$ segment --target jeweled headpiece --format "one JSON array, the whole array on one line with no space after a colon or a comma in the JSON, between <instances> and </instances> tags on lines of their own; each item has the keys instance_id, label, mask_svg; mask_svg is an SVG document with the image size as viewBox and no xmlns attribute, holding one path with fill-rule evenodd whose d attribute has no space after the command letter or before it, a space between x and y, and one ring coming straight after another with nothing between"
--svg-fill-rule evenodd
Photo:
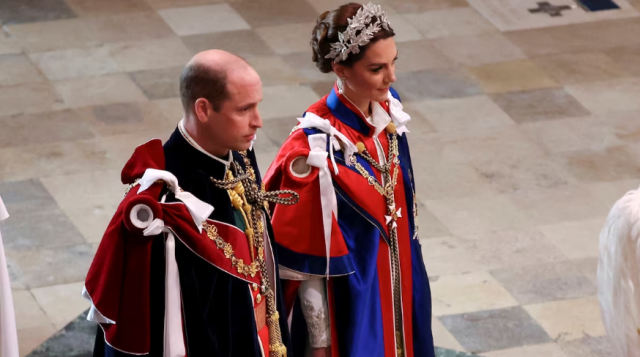
<instances>
[{"instance_id":1,"label":"jeweled headpiece","mask_svg":"<svg viewBox=\"0 0 640 357\"><path fill-rule=\"evenodd\" d=\"M346 30L338 34L339 42L331 43L331 52L325 58L335 59L336 63L346 60L350 53L356 54L360 52L360 47L368 44L376 32L383 28L389 31L390 27L386 12L382 10L381 5L375 5L370 2L359 9L355 16L348 19L348 26ZM378 20L374 23L371 23L375 17ZM361 33L357 34L358 30Z\"/></svg>"}]
</instances>

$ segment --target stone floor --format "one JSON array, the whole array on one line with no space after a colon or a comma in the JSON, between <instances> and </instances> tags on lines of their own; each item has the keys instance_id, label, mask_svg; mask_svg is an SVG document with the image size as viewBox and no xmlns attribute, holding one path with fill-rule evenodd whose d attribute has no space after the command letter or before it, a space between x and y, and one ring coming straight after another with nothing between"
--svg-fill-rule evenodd
<instances>
[{"instance_id":1,"label":"stone floor","mask_svg":"<svg viewBox=\"0 0 640 357\"><path fill-rule=\"evenodd\" d=\"M435 342L439 347L492 357L611 357L598 312L595 282L599 230L610 207L625 191L640 186L640 0L616 0L621 9L591 14L577 7L556 17L528 12L538 1L520 0L381 0L397 33L399 52L397 87L413 120L409 126L420 205L421 238L426 265L432 280ZM153 137L167 138L182 115L177 86L179 70L196 51L212 48L225 49L246 57L263 76L265 100L260 108L265 122L257 143L260 165L265 170L302 110L327 92L334 77L318 73L310 60L309 33L318 14L343 2L333 0L1 0L0 13L0 192L12 216L2 227L15 300L22 355L26 355L59 331L49 343L34 352L34 356L51 355L61 334L82 333L76 322L64 328L89 306L80 297L84 276L103 232L123 193L118 173L135 146ZM573 4L566 0L556 0L553 5ZM91 341L75 341L89 349Z\"/></svg>"}]
</instances>

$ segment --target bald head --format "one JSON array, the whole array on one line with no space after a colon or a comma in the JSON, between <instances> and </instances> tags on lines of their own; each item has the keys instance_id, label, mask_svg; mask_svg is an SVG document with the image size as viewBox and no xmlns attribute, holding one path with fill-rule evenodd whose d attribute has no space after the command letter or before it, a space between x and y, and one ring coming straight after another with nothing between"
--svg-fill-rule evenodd
<instances>
[{"instance_id":1,"label":"bald head","mask_svg":"<svg viewBox=\"0 0 640 357\"><path fill-rule=\"evenodd\" d=\"M238 77L249 75L258 75L255 71L245 60L240 57L225 51L219 50L210 50L197 53L184 68L180 80L180 93L183 106L186 116L193 112L194 103L200 98L208 99L215 111L220 111L223 104L230 97L229 85L229 81L233 81Z\"/></svg>"}]
</instances>

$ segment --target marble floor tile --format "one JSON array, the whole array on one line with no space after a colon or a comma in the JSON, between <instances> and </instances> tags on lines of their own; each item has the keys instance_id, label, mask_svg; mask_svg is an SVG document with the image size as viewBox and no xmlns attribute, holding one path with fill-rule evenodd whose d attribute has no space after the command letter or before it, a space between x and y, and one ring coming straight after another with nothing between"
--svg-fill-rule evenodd
<instances>
[{"instance_id":1,"label":"marble floor tile","mask_svg":"<svg viewBox=\"0 0 640 357\"><path fill-rule=\"evenodd\" d=\"M56 330L52 324L45 325L31 328L20 329L17 331L18 335L18 342L20 354L20 357L27 356L29 352L36 348L43 343L49 338L55 334Z\"/></svg>"},{"instance_id":2,"label":"marble floor tile","mask_svg":"<svg viewBox=\"0 0 640 357\"><path fill-rule=\"evenodd\" d=\"M317 68L316 63L312 61L312 55L311 57L312 50L309 45L307 51L288 54L284 56L286 63L297 71L298 76L302 77L305 82L336 82L337 77L333 72L327 73L323 73ZM330 92L322 93L322 96L329 93Z\"/></svg>"},{"instance_id":3,"label":"marble floor tile","mask_svg":"<svg viewBox=\"0 0 640 357\"><path fill-rule=\"evenodd\" d=\"M257 164L258 162L259 169L262 175L264 175L274 160L277 154L277 151L273 150L275 151L268 151L256 152Z\"/></svg>"},{"instance_id":4,"label":"marble floor tile","mask_svg":"<svg viewBox=\"0 0 640 357\"><path fill-rule=\"evenodd\" d=\"M182 103L180 98L167 98L169 99L155 100L150 103L154 106L161 112L163 116L169 120L169 122L173 124L174 129L176 128L178 123L184 116Z\"/></svg>"},{"instance_id":5,"label":"marble floor tile","mask_svg":"<svg viewBox=\"0 0 640 357\"><path fill-rule=\"evenodd\" d=\"M0 182L0 192L2 192L2 198L11 216L12 215L23 215L33 213L33 207L38 207L44 211L50 211L58 209L55 201L51 195L38 179L29 179L31 180L11 181L6 181Z\"/></svg>"},{"instance_id":6,"label":"marble floor tile","mask_svg":"<svg viewBox=\"0 0 640 357\"><path fill-rule=\"evenodd\" d=\"M68 218L74 225L77 230L82 236L86 242L94 244L100 243L105 232L113 216L117 209L117 205L108 205L94 202L94 205L85 205L77 207L73 207L63 208L62 211L66 214ZM114 197L121 198L124 192L124 186L121 186L119 194ZM112 181L119 183L118 178Z\"/></svg>"},{"instance_id":7,"label":"marble floor tile","mask_svg":"<svg viewBox=\"0 0 640 357\"><path fill-rule=\"evenodd\" d=\"M72 111L68 110L62 110L60 111L46 112L16 116L0 117L0 125L4 130L0 131L0 148L15 147L22 147L30 145L52 143L94 138L94 135L90 127L85 123L81 117ZM60 128L66 128L61 131Z\"/></svg>"},{"instance_id":8,"label":"marble floor tile","mask_svg":"<svg viewBox=\"0 0 640 357\"><path fill-rule=\"evenodd\" d=\"M561 341L567 341L580 339L589 336L599 337L605 335L606 333L602 324L597 296L579 299L559 301L541 304L524 306L524 308L545 330L554 340Z\"/></svg>"},{"instance_id":9,"label":"marble floor tile","mask_svg":"<svg viewBox=\"0 0 640 357\"><path fill-rule=\"evenodd\" d=\"M113 0L106 2L91 0L65 0L66 4L79 16L102 16L152 10L152 8L143 0Z\"/></svg>"},{"instance_id":10,"label":"marble floor tile","mask_svg":"<svg viewBox=\"0 0 640 357\"><path fill-rule=\"evenodd\" d=\"M7 32L20 43L27 52L43 52L97 46L112 42L137 41L144 41L174 36L175 34L156 12L137 12L104 17L86 17L48 22L10 25L4 27Z\"/></svg>"},{"instance_id":11,"label":"marble floor tile","mask_svg":"<svg viewBox=\"0 0 640 357\"><path fill-rule=\"evenodd\" d=\"M546 14L532 14L526 10L537 8L537 1L533 0L521 0L517 1L499 0L488 0L484 1L476 0L469 0L469 3L502 31L512 31L516 30L566 25L594 21L603 21L609 19L632 17L637 17L638 13L629 4L624 1L618 1L619 9L615 11L586 11L581 8L570 1L561 1L553 5L567 5L573 7L569 10L563 12L561 16L549 16Z\"/></svg>"},{"instance_id":12,"label":"marble floor tile","mask_svg":"<svg viewBox=\"0 0 640 357\"><path fill-rule=\"evenodd\" d=\"M431 39L446 37L461 36L483 33L497 32L496 28L474 9L469 7L462 7L458 8L451 8L439 10L407 14L406 17L426 38Z\"/></svg>"},{"instance_id":13,"label":"marble floor tile","mask_svg":"<svg viewBox=\"0 0 640 357\"><path fill-rule=\"evenodd\" d=\"M74 11L66 4L64 0L3 0L0 4L0 21L4 24L30 23L31 22L51 21L63 19L67 19L76 17Z\"/></svg>"},{"instance_id":14,"label":"marble floor tile","mask_svg":"<svg viewBox=\"0 0 640 357\"><path fill-rule=\"evenodd\" d=\"M331 91L334 87L335 83L334 81L320 81L318 82L312 82L304 83L305 86L307 86L313 90L319 97L323 97L331 92Z\"/></svg>"},{"instance_id":15,"label":"marble floor tile","mask_svg":"<svg viewBox=\"0 0 640 357\"><path fill-rule=\"evenodd\" d=\"M97 21L99 33L104 37L103 41L108 42L125 42L146 41L176 36L169 26L156 11L147 11L145 12L134 12L106 17L102 17L103 21Z\"/></svg>"},{"instance_id":16,"label":"marble floor tile","mask_svg":"<svg viewBox=\"0 0 640 357\"><path fill-rule=\"evenodd\" d=\"M66 106L63 99L51 84L46 82L39 83L30 83L18 85L0 87L0 116L16 115L41 112L62 109Z\"/></svg>"},{"instance_id":17,"label":"marble floor tile","mask_svg":"<svg viewBox=\"0 0 640 357\"><path fill-rule=\"evenodd\" d=\"M523 123L519 127L522 132L532 141L544 148L545 152L550 154L590 149L601 150L611 146L621 145L621 143L609 126L598 119L594 117L583 117L581 118L573 118Z\"/></svg>"},{"instance_id":18,"label":"marble floor tile","mask_svg":"<svg viewBox=\"0 0 640 357\"><path fill-rule=\"evenodd\" d=\"M293 121L302 116L309 106L314 103L320 98L314 91L307 87L294 85L281 85L279 86L264 87L263 92L263 101L259 107L262 118L266 121L265 125L268 125L268 119L278 118L286 116L290 116Z\"/></svg>"},{"instance_id":19,"label":"marble floor tile","mask_svg":"<svg viewBox=\"0 0 640 357\"><path fill-rule=\"evenodd\" d=\"M422 252L426 269L430 277L437 277L447 275L454 275L482 271L489 268L473 251L467 249L468 244L465 240L451 236L446 237L426 239L420 241L422 248Z\"/></svg>"},{"instance_id":20,"label":"marble floor tile","mask_svg":"<svg viewBox=\"0 0 640 357\"><path fill-rule=\"evenodd\" d=\"M231 31L216 33L211 33L181 37L184 44L194 53L212 49L220 49L230 52L247 59L256 57L270 56L276 54L266 42L253 30L240 30L236 31Z\"/></svg>"},{"instance_id":21,"label":"marble floor tile","mask_svg":"<svg viewBox=\"0 0 640 357\"><path fill-rule=\"evenodd\" d=\"M51 80L55 80L97 76L113 73L121 71L120 67L110 54L109 48L102 46L90 48L64 50L30 54L29 56L47 78Z\"/></svg>"},{"instance_id":22,"label":"marble floor tile","mask_svg":"<svg viewBox=\"0 0 640 357\"><path fill-rule=\"evenodd\" d=\"M579 53L570 53L539 57L534 59L534 62L546 72L551 77L560 83L565 84L574 84L597 81L601 81L624 77L628 75L626 69L617 65L609 56L602 52L583 52Z\"/></svg>"},{"instance_id":23,"label":"marble floor tile","mask_svg":"<svg viewBox=\"0 0 640 357\"><path fill-rule=\"evenodd\" d=\"M609 208L592 195L586 187L579 185L568 185L560 187L536 190L529 190L509 195L510 200L521 210L534 220L538 225L547 225L558 224L567 221L574 221L607 216Z\"/></svg>"},{"instance_id":24,"label":"marble floor tile","mask_svg":"<svg viewBox=\"0 0 640 357\"><path fill-rule=\"evenodd\" d=\"M279 146L274 144L271 140L268 139L266 135L262 129L258 129L257 134L257 140L255 140L253 147L256 152L260 151L269 152L273 151L278 152Z\"/></svg>"},{"instance_id":25,"label":"marble floor tile","mask_svg":"<svg viewBox=\"0 0 640 357\"><path fill-rule=\"evenodd\" d=\"M94 249L88 244L83 244L47 249L46 248L30 251L6 251L7 261L13 289L34 288L53 285L65 284L74 282L83 281L95 254Z\"/></svg>"},{"instance_id":26,"label":"marble floor tile","mask_svg":"<svg viewBox=\"0 0 640 357\"><path fill-rule=\"evenodd\" d=\"M640 37L632 35L640 29L640 23L635 18L612 21L606 21L587 23L558 27L554 27L532 30L506 32L505 36L517 46L530 57L553 54L600 50L626 46L633 47L640 44Z\"/></svg>"},{"instance_id":27,"label":"marble floor tile","mask_svg":"<svg viewBox=\"0 0 640 357\"><path fill-rule=\"evenodd\" d=\"M316 20L318 15L317 11L305 0L289 0L285 2L277 0L235 0L229 3L253 28L276 26L278 25L311 22ZM313 27L309 27L305 32L310 34Z\"/></svg>"},{"instance_id":28,"label":"marble floor tile","mask_svg":"<svg viewBox=\"0 0 640 357\"><path fill-rule=\"evenodd\" d=\"M560 300L576 299L586 297L595 296L597 292L596 285L572 262L556 263L509 268L492 271L491 274L497 281L504 288L517 300L520 305L528 305Z\"/></svg>"},{"instance_id":29,"label":"marble floor tile","mask_svg":"<svg viewBox=\"0 0 640 357\"><path fill-rule=\"evenodd\" d=\"M490 351L508 349L528 345L548 343L552 342L548 334L520 307L511 307L511 308L470 313L440 317L442 323L453 335L467 351L479 354Z\"/></svg>"},{"instance_id":30,"label":"marble floor tile","mask_svg":"<svg viewBox=\"0 0 640 357\"><path fill-rule=\"evenodd\" d=\"M438 319L433 319L431 325L434 342L435 345L440 347L454 350L459 351L463 351L463 348L455 338L444 326Z\"/></svg>"},{"instance_id":31,"label":"marble floor tile","mask_svg":"<svg viewBox=\"0 0 640 357\"><path fill-rule=\"evenodd\" d=\"M315 25L315 22L303 22L305 23L283 24L276 26L268 27L264 27L256 29L257 34L269 45L274 52L280 55L286 55L291 53L302 52L311 53L310 41L311 37L310 34Z\"/></svg>"},{"instance_id":32,"label":"marble floor tile","mask_svg":"<svg viewBox=\"0 0 640 357\"><path fill-rule=\"evenodd\" d=\"M149 100L154 100L180 97L180 76L184 66L174 67L137 71L129 74L131 78L143 92Z\"/></svg>"},{"instance_id":33,"label":"marble floor tile","mask_svg":"<svg viewBox=\"0 0 640 357\"><path fill-rule=\"evenodd\" d=\"M342 0L306 0L320 15L326 11L331 11L340 7L346 3ZM387 14L396 14L395 8L391 7L390 5L393 0L378 0L375 4L381 5L383 10L387 12Z\"/></svg>"},{"instance_id":34,"label":"marble floor tile","mask_svg":"<svg viewBox=\"0 0 640 357\"><path fill-rule=\"evenodd\" d=\"M610 49L605 51L604 52L613 63L616 67L623 68L625 72L626 72L633 76L640 76L640 48L637 46L624 46Z\"/></svg>"},{"instance_id":35,"label":"marble floor tile","mask_svg":"<svg viewBox=\"0 0 640 357\"><path fill-rule=\"evenodd\" d=\"M559 344L568 357L617 357L607 337L595 337L587 336L581 339L569 341L561 341Z\"/></svg>"},{"instance_id":36,"label":"marble floor tile","mask_svg":"<svg viewBox=\"0 0 640 357\"><path fill-rule=\"evenodd\" d=\"M608 127L619 141L631 144L637 143L640 138L640 121L637 120L637 113L633 112L621 112L619 113L609 113L593 118L598 122L593 126L603 126Z\"/></svg>"},{"instance_id":37,"label":"marble floor tile","mask_svg":"<svg viewBox=\"0 0 640 357\"><path fill-rule=\"evenodd\" d=\"M388 14L388 19L391 24L393 29L395 33L394 39L396 43L399 43L413 41L418 41L424 38L422 35L407 19L404 15L398 14Z\"/></svg>"},{"instance_id":38,"label":"marble floor tile","mask_svg":"<svg viewBox=\"0 0 640 357\"><path fill-rule=\"evenodd\" d=\"M86 357L91 356L94 348L97 327L95 323L87 320L88 311L77 316L75 320L54 335L44 343L30 353L27 357Z\"/></svg>"},{"instance_id":39,"label":"marble floor tile","mask_svg":"<svg viewBox=\"0 0 640 357\"><path fill-rule=\"evenodd\" d=\"M589 111L569 93L562 89L556 88L550 89L543 89L519 92L494 94L492 98L515 122L520 123L563 118L580 117L588 115Z\"/></svg>"},{"instance_id":40,"label":"marble floor tile","mask_svg":"<svg viewBox=\"0 0 640 357\"><path fill-rule=\"evenodd\" d=\"M225 3L225 0L145 0L148 4L154 8L159 10L171 8L200 6L205 5Z\"/></svg>"},{"instance_id":41,"label":"marble floor tile","mask_svg":"<svg viewBox=\"0 0 640 357\"><path fill-rule=\"evenodd\" d=\"M566 259L560 250L544 235L538 230L531 228L526 229L498 231L489 231L481 233L474 232L462 235L464 249L474 254L477 260L490 269L504 269L543 263L547 264L560 262Z\"/></svg>"},{"instance_id":42,"label":"marble floor tile","mask_svg":"<svg viewBox=\"0 0 640 357\"><path fill-rule=\"evenodd\" d=\"M43 210L37 206L32 206L30 213L20 215L14 214L3 226L3 241L6 250L14 253L19 252L30 252L41 249L54 249L63 248L84 243L85 241L80 233L66 215L58 208L47 210ZM55 236L50 233L55 231Z\"/></svg>"},{"instance_id":43,"label":"marble floor tile","mask_svg":"<svg viewBox=\"0 0 640 357\"><path fill-rule=\"evenodd\" d=\"M22 49L19 43L14 39L9 37L4 33L0 33L0 54L4 55L5 54L14 54L21 53Z\"/></svg>"},{"instance_id":44,"label":"marble floor tile","mask_svg":"<svg viewBox=\"0 0 640 357\"><path fill-rule=\"evenodd\" d=\"M302 82L304 79L298 76L297 72L281 57L277 56L272 56L268 57L257 57L248 60L249 64L259 73L263 86L286 85L294 84Z\"/></svg>"},{"instance_id":45,"label":"marble floor tile","mask_svg":"<svg viewBox=\"0 0 640 357\"><path fill-rule=\"evenodd\" d=\"M451 60L460 65L469 66L479 66L492 63L510 61L526 58L519 48L514 45L501 33L483 33L481 34L472 34L467 36L451 37L436 39L433 43L443 54Z\"/></svg>"},{"instance_id":46,"label":"marble floor tile","mask_svg":"<svg viewBox=\"0 0 640 357\"><path fill-rule=\"evenodd\" d=\"M533 222L523 211L510 202L507 198L496 195L484 194L486 195L473 196L462 198L431 200L423 200L426 206L453 234L460 235L491 231L523 228L532 226Z\"/></svg>"},{"instance_id":47,"label":"marble floor tile","mask_svg":"<svg viewBox=\"0 0 640 357\"><path fill-rule=\"evenodd\" d=\"M396 44L398 52L398 59L396 63L396 73L412 72L432 69L452 67L450 61L434 46L432 41L428 40L420 40L416 41L402 42Z\"/></svg>"},{"instance_id":48,"label":"marble floor tile","mask_svg":"<svg viewBox=\"0 0 640 357\"><path fill-rule=\"evenodd\" d=\"M518 302L487 272L475 272L456 275L447 275L439 276L437 280L431 282L433 310L433 315L438 316L451 315L464 313L499 309L517 306ZM473 299L469 299L468 296L473 296Z\"/></svg>"},{"instance_id":49,"label":"marble floor tile","mask_svg":"<svg viewBox=\"0 0 640 357\"><path fill-rule=\"evenodd\" d=\"M262 130L265 136L260 139L262 140L269 140L274 146L280 147L289 136L293 129L298 123L297 118L290 116L279 118L271 118L268 122L264 122Z\"/></svg>"},{"instance_id":50,"label":"marble floor tile","mask_svg":"<svg viewBox=\"0 0 640 357\"><path fill-rule=\"evenodd\" d=\"M542 356L547 357L568 357L557 344L553 343L548 344L543 344L530 346L520 347L515 348L506 350L490 352L484 354L485 357L538 357Z\"/></svg>"},{"instance_id":51,"label":"marble floor tile","mask_svg":"<svg viewBox=\"0 0 640 357\"><path fill-rule=\"evenodd\" d=\"M467 7L470 6L466 0L432 0L428 1L416 0L386 0L386 3L398 12L411 14L428 11Z\"/></svg>"},{"instance_id":52,"label":"marble floor tile","mask_svg":"<svg viewBox=\"0 0 640 357\"><path fill-rule=\"evenodd\" d=\"M102 170L109 169L121 170L130 158L136 147L152 139L159 139L163 142L167 141L176 128L175 125L171 131L164 128L158 128L152 127L143 131L101 137L95 140L95 143L107 153L111 166L103 166Z\"/></svg>"},{"instance_id":53,"label":"marble floor tile","mask_svg":"<svg viewBox=\"0 0 640 357\"><path fill-rule=\"evenodd\" d=\"M411 103L405 103L403 110L411 116L411 120L407 127L410 129L410 133L408 136L410 142L415 139L423 138L423 135L429 134L436 133L435 127L416 110L412 106L411 108Z\"/></svg>"},{"instance_id":54,"label":"marble floor tile","mask_svg":"<svg viewBox=\"0 0 640 357\"><path fill-rule=\"evenodd\" d=\"M124 186L120 180L120 170L102 170L84 173L80 173L69 175L53 176L40 179L43 186L59 206L64 210L76 207L81 208L89 208L112 207L120 204L124 190Z\"/></svg>"},{"instance_id":55,"label":"marble floor tile","mask_svg":"<svg viewBox=\"0 0 640 357\"><path fill-rule=\"evenodd\" d=\"M66 105L70 107L80 107L94 105L99 105L123 102L147 101L143 93L129 77L124 74L114 74L99 77L83 79L63 80L54 82L54 85L63 98Z\"/></svg>"},{"instance_id":56,"label":"marble floor tile","mask_svg":"<svg viewBox=\"0 0 640 357\"><path fill-rule=\"evenodd\" d=\"M621 146L610 147L603 150L586 150L574 152L564 155L564 159L567 167L575 178L583 182L616 181L636 178L640 176L640 158L636 155L631 147L623 145Z\"/></svg>"},{"instance_id":57,"label":"marble floor tile","mask_svg":"<svg viewBox=\"0 0 640 357\"><path fill-rule=\"evenodd\" d=\"M169 24L177 35L184 36L217 32L233 31L238 30L246 30L251 28L249 24L228 4L216 4L214 5L209 5L190 7L183 7L166 9L158 11L161 17Z\"/></svg>"},{"instance_id":58,"label":"marble floor tile","mask_svg":"<svg viewBox=\"0 0 640 357\"><path fill-rule=\"evenodd\" d=\"M597 277L598 259L596 256L591 258L587 258L570 261L579 271L592 281L592 283L597 285Z\"/></svg>"},{"instance_id":59,"label":"marble floor tile","mask_svg":"<svg viewBox=\"0 0 640 357\"><path fill-rule=\"evenodd\" d=\"M79 108L76 111L98 136L103 136L142 132L157 130L173 131L175 124L175 120L170 120L164 116L157 106L152 103L146 102L138 102L136 103L118 103L88 107Z\"/></svg>"},{"instance_id":60,"label":"marble floor tile","mask_svg":"<svg viewBox=\"0 0 640 357\"><path fill-rule=\"evenodd\" d=\"M421 201L432 199L462 198L468 196L473 196L491 192L491 188L490 183L483 177L471 166L467 164L460 164L452 163L447 160L419 160L413 159L413 165L415 174L416 184L418 188L416 192ZM412 152L423 152L419 149L419 145L412 144Z\"/></svg>"},{"instance_id":61,"label":"marble floor tile","mask_svg":"<svg viewBox=\"0 0 640 357\"><path fill-rule=\"evenodd\" d=\"M640 186L640 178L633 178L631 179L608 182L594 182L585 185L592 195L598 199L607 207L612 207L627 191L638 189Z\"/></svg>"},{"instance_id":62,"label":"marble floor tile","mask_svg":"<svg viewBox=\"0 0 640 357\"><path fill-rule=\"evenodd\" d=\"M481 87L471 78L461 71L454 69L437 69L407 73L401 73L397 74L397 81L394 86L398 91L405 102L410 102L421 101L427 99L436 99L457 98L473 96L483 94Z\"/></svg>"},{"instance_id":63,"label":"marble floor tile","mask_svg":"<svg viewBox=\"0 0 640 357\"><path fill-rule=\"evenodd\" d=\"M37 288L31 290L31 292L42 309L57 329L59 330L75 319L79 314L90 307L90 303L84 299L81 295L82 290L84 286L84 281L81 282Z\"/></svg>"},{"instance_id":64,"label":"marble floor tile","mask_svg":"<svg viewBox=\"0 0 640 357\"><path fill-rule=\"evenodd\" d=\"M598 257L599 245L599 234L604 225L606 214L601 217L584 220L560 223L552 225L540 226L539 228L541 232L560 249L565 256L570 259L582 259Z\"/></svg>"},{"instance_id":65,"label":"marble floor tile","mask_svg":"<svg viewBox=\"0 0 640 357\"><path fill-rule=\"evenodd\" d=\"M544 73L542 68L538 66L533 62L527 59L494 63L468 69L470 75L476 79L485 92L490 93L497 93L512 92L532 90L559 87L558 83Z\"/></svg>"},{"instance_id":66,"label":"marble floor tile","mask_svg":"<svg viewBox=\"0 0 640 357\"><path fill-rule=\"evenodd\" d=\"M33 178L69 174L104 169L115 168L113 160L105 149L98 144L94 139L77 141L35 145L25 147L0 149L0 180L20 180ZM117 169L123 168L118 164Z\"/></svg>"},{"instance_id":67,"label":"marble floor tile","mask_svg":"<svg viewBox=\"0 0 640 357\"><path fill-rule=\"evenodd\" d=\"M499 126L515 125L508 115L488 97L484 96L475 96L473 97L428 101L412 103L412 107L419 111L421 115L427 119L434 127L438 132L449 131L458 131L465 130L474 131L480 128Z\"/></svg>"},{"instance_id":68,"label":"marble floor tile","mask_svg":"<svg viewBox=\"0 0 640 357\"><path fill-rule=\"evenodd\" d=\"M417 207L418 213L418 237L421 239L427 239L437 237L449 236L451 234L448 230L426 207L423 203L419 202Z\"/></svg>"},{"instance_id":69,"label":"marble floor tile","mask_svg":"<svg viewBox=\"0 0 640 357\"><path fill-rule=\"evenodd\" d=\"M640 103L637 99L640 94L640 79L632 78L624 79L571 85L566 87L567 92L577 99L582 105L593 113L602 114L611 112L634 111L640 111Z\"/></svg>"},{"instance_id":70,"label":"marble floor tile","mask_svg":"<svg viewBox=\"0 0 640 357\"><path fill-rule=\"evenodd\" d=\"M50 319L42 309L33 295L29 290L19 290L13 289L12 294L14 304L14 308L16 319L16 326L19 330L28 328L32 328L41 326L52 325L52 323Z\"/></svg>"},{"instance_id":71,"label":"marble floor tile","mask_svg":"<svg viewBox=\"0 0 640 357\"><path fill-rule=\"evenodd\" d=\"M178 66L183 67L191 59L192 55L191 51L186 47L178 37L170 37L168 38L148 41L123 43L109 45L110 56L115 60L123 71L129 72L156 69L160 69Z\"/></svg>"},{"instance_id":72,"label":"marble floor tile","mask_svg":"<svg viewBox=\"0 0 640 357\"><path fill-rule=\"evenodd\" d=\"M0 56L0 86L4 86L21 84L39 82L43 81L44 78L38 69L25 54L5 54Z\"/></svg>"}]
</instances>

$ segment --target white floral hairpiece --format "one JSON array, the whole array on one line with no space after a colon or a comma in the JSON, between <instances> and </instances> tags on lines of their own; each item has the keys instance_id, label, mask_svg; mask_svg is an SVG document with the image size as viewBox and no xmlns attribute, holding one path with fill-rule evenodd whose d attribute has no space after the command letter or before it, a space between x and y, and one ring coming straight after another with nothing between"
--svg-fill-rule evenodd
<instances>
[{"instance_id":1,"label":"white floral hairpiece","mask_svg":"<svg viewBox=\"0 0 640 357\"><path fill-rule=\"evenodd\" d=\"M390 31L390 22L388 21L386 12L382 10L381 5L375 5L370 2L368 4L359 9L355 16L347 20L349 25L346 30L338 34L339 38L339 42L331 43L331 52L325 58L335 59L334 62L344 61L350 53L356 54L360 52L360 47L369 43L374 34L382 28ZM375 23L371 23L374 17L378 19ZM357 30L361 32L356 36Z\"/></svg>"}]
</instances>

